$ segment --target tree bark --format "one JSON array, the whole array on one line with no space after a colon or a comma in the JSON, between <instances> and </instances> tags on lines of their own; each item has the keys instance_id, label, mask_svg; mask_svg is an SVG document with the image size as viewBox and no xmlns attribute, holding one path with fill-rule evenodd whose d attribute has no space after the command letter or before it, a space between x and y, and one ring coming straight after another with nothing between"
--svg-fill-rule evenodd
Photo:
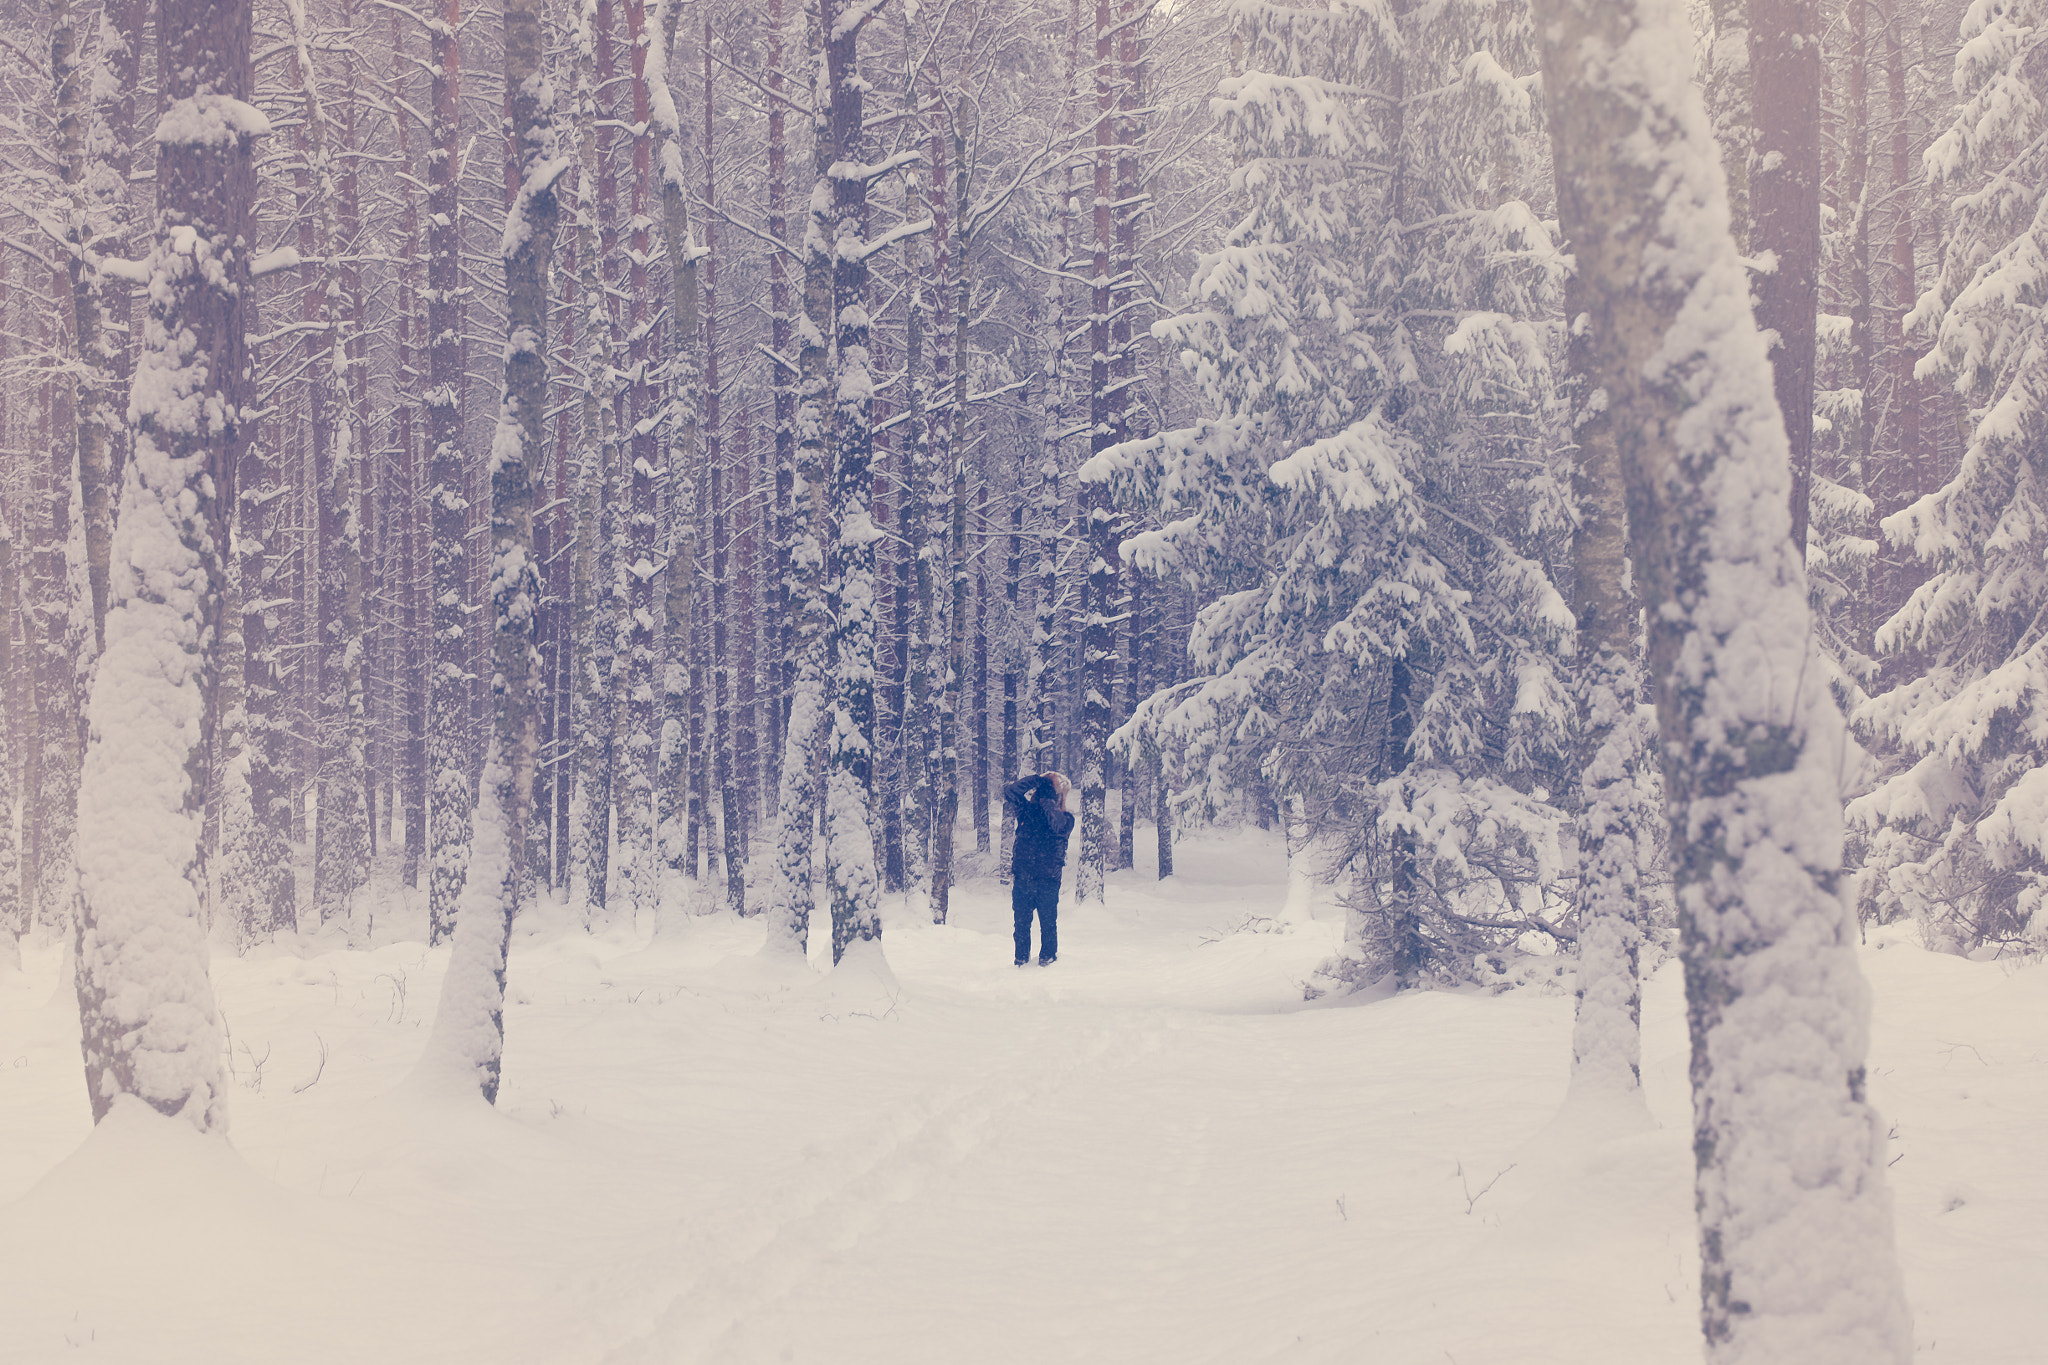
<instances>
[{"instance_id":1,"label":"tree bark","mask_svg":"<svg viewBox=\"0 0 2048 1365\"><path fill-rule=\"evenodd\" d=\"M873 499L871 406L874 381L870 366L867 297L869 244L863 238L869 171L865 166L864 90L858 59L858 41L872 8L857 18L845 14L844 0L821 0L832 162L826 173L831 183L833 365L832 502L837 529L827 569L833 622L831 716L827 739L826 860L831 903L833 959L836 964L855 942L880 938L879 885L871 827L876 630L874 576L876 535L870 512Z\"/></svg>"},{"instance_id":2,"label":"tree bark","mask_svg":"<svg viewBox=\"0 0 2048 1365\"><path fill-rule=\"evenodd\" d=\"M251 281L253 141L269 127L251 103L251 14L246 0L195 0L160 17L157 50L166 110L158 125L157 209L148 319L130 409L136 432L110 559L106 645L93 685L91 734L80 789L79 869L83 893L75 956L87 1089L96 1123L126 1094L205 1132L224 1132L227 1119L202 917L206 879L200 836L218 701L213 659L235 476L248 431L239 416L254 405L244 323Z\"/></svg>"},{"instance_id":3,"label":"tree bark","mask_svg":"<svg viewBox=\"0 0 2048 1365\"><path fill-rule=\"evenodd\" d=\"M1803 560L1809 520L1820 254L1820 191L1819 102L1822 83L1822 24L1820 0L1749 0L1750 58L1752 68L1756 157L1749 184L1754 215L1750 249L1775 256L1775 265L1757 279L1756 325L1777 335L1771 355L1776 398L1787 433L1792 470L1790 535Z\"/></svg>"},{"instance_id":4,"label":"tree bark","mask_svg":"<svg viewBox=\"0 0 2048 1365\"><path fill-rule=\"evenodd\" d=\"M1869 1001L1855 961L1856 932L1840 887L1841 827L1835 781L1848 741L1827 687L1799 684L1813 664L1804 577L1789 531L1787 452L1767 359L1748 315L1742 265L1725 230L1727 203L1702 100L1686 79L1686 21L1674 0L1540 0L1536 12L1563 229L1581 279L1588 374L1604 391L1625 487L1632 559L1650 630L1691 1030L1703 1327L1709 1361L1904 1362L1912 1356L1881 1161L1884 1127L1863 1097ZM1824 1244L1834 1252L1788 1271L1783 1247Z\"/></svg>"},{"instance_id":5,"label":"tree bark","mask_svg":"<svg viewBox=\"0 0 2048 1365\"><path fill-rule=\"evenodd\" d=\"M512 923L518 911L539 743L538 719L530 688L537 655L533 630L542 587L533 554L533 471L539 463L547 390L547 282L557 210L555 183L571 161L557 156L549 85L541 79L541 0L506 0L504 11L504 76L511 103L510 155L519 183L502 238L508 325L503 396L488 462L491 490L492 725L473 827L471 864L442 997L423 1068L438 1068L450 1083L475 1085L486 1103L496 1103L501 1075L505 973Z\"/></svg>"},{"instance_id":6,"label":"tree bark","mask_svg":"<svg viewBox=\"0 0 2048 1365\"><path fill-rule=\"evenodd\" d=\"M428 711L440 721L428 729L430 849L429 885L430 943L444 942L454 928L456 907L465 880L472 803L466 727L456 722L471 711L468 536L469 498L463 458L461 397L465 363L461 329L461 285L458 177L460 150L460 0L440 0L439 24L433 28L430 148L428 155L427 313L428 385L423 397L430 445L427 500L431 511L433 654L428 692Z\"/></svg>"}]
</instances>

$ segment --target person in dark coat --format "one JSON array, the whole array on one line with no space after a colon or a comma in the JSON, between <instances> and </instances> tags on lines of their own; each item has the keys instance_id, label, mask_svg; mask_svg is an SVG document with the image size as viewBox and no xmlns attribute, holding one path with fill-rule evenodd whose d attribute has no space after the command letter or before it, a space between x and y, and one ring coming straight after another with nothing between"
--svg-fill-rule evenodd
<instances>
[{"instance_id":1,"label":"person in dark coat","mask_svg":"<svg viewBox=\"0 0 2048 1365\"><path fill-rule=\"evenodd\" d=\"M1068 842L1076 819L1063 808L1069 784L1062 774L1052 773L1026 775L1004 788L1003 797L1016 820L1012 867L1015 966L1022 967L1029 961L1034 913L1040 928L1039 966L1049 965L1057 959L1057 905Z\"/></svg>"}]
</instances>

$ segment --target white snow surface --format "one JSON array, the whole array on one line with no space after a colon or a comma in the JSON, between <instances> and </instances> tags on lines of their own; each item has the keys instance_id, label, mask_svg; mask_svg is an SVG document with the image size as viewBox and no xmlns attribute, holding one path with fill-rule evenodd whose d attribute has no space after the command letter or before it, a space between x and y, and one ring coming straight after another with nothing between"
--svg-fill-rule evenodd
<instances>
[{"instance_id":1,"label":"white snow surface","mask_svg":"<svg viewBox=\"0 0 2048 1365\"><path fill-rule=\"evenodd\" d=\"M1106 907L1063 908L1059 964L1012 968L1006 892L988 879L964 882L945 928L885 896L885 937L827 975L829 917L814 913L811 965L759 955L764 925L720 914L684 919L655 938L586 934L546 907L514 931L502 1103L402 1083L424 1050L449 953L406 940L346 951L326 941L215 957L213 979L232 1032L233 1140L205 1136L128 1100L92 1131L80 1077L75 1006L61 948L31 943L0 999L0 1362L490 1362L494 1365L652 1362L1322 1362L1655 1365L1699 1360L1686 1037L1675 962L1645 987L1644 1091L1650 1116L1564 1105L1572 1029L1569 991L1425 992L1303 1006L1298 982L1338 945L1343 918L1324 890L1292 924L1284 841L1251 831L1200 834L1177 849L1178 878L1154 882L1143 832L1138 872L1112 874ZM2035 1362L2048 1335L2048 1170L2038 1158L2048 1099L2039 1023L2048 1007L2048 967L1932 955L1898 927L1875 931L1859 957L1875 993L1871 1097L1898 1127L1887 1148L1920 1361Z\"/></svg>"}]
</instances>

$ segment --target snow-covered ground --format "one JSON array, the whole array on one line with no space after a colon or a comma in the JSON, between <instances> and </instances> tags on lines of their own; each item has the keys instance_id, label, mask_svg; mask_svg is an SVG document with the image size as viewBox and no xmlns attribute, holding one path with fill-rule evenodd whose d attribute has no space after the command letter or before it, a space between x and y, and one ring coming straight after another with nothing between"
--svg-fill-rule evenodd
<instances>
[{"instance_id":1,"label":"snow-covered ground","mask_svg":"<svg viewBox=\"0 0 2048 1365\"><path fill-rule=\"evenodd\" d=\"M1011 968L1006 892L989 882L964 885L942 929L891 903L882 965L855 961L831 977L755 960L761 926L720 915L680 922L650 942L625 932L593 937L540 920L514 943L502 1105L422 1094L403 1084L427 1032L447 954L404 942L365 951L262 951L213 963L233 1048L232 1148L125 1108L89 1137L73 1001L58 948L30 949L25 973L0 982L0 1361L196 1363L601 1362L1373 1362L1377 1365L1656 1365L1697 1360L1684 1019L1675 964L1648 983L1644 1056L1652 1127L1560 1118L1572 1004L1566 992L1436 993L1304 1006L1299 983L1337 940L1336 909L1284 924L1285 859L1276 837L1236 831L1189 840L1175 880L1117 874L1106 907L1067 908L1055 967ZM1877 997L1871 1093L1895 1128L1891 1176L1921 1359L1970 1365L2041 1361L2048 1336L2048 968L1930 956L1906 930L1884 930L1863 957Z\"/></svg>"}]
</instances>

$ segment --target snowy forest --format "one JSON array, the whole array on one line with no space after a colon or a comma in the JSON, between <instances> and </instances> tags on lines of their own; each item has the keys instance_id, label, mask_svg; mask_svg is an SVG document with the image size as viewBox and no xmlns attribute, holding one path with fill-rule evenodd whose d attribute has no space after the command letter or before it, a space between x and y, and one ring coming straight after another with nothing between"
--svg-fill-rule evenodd
<instances>
[{"instance_id":1,"label":"snowy forest","mask_svg":"<svg viewBox=\"0 0 2048 1365\"><path fill-rule=\"evenodd\" d=\"M0 0L0 1230L0 1359L562 1361L1545 1360L1791 1365L2040 1359L2048 829L2048 0L497 0ZM1025 808L1005 788L1050 773L1070 814L1058 960L1005 912Z\"/></svg>"}]
</instances>

